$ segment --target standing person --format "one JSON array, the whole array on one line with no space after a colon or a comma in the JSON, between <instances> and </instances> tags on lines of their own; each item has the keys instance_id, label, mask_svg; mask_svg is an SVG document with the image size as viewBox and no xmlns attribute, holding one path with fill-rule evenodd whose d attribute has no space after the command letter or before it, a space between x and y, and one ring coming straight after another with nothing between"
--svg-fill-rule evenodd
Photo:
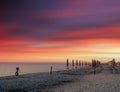
<instances>
[{"instance_id":1,"label":"standing person","mask_svg":"<svg viewBox=\"0 0 120 92\"><path fill-rule=\"evenodd\" d=\"M114 68L116 64L115 62L115 59L113 57L112 64Z\"/></svg>"},{"instance_id":2,"label":"standing person","mask_svg":"<svg viewBox=\"0 0 120 92\"><path fill-rule=\"evenodd\" d=\"M109 67L108 68L111 72L112 73L117 72L115 59L112 60L108 62Z\"/></svg>"},{"instance_id":3,"label":"standing person","mask_svg":"<svg viewBox=\"0 0 120 92\"><path fill-rule=\"evenodd\" d=\"M19 76L19 67L16 67L16 69L15 76Z\"/></svg>"},{"instance_id":4,"label":"standing person","mask_svg":"<svg viewBox=\"0 0 120 92\"><path fill-rule=\"evenodd\" d=\"M114 74L116 72L117 72L115 59L113 57L112 64Z\"/></svg>"}]
</instances>

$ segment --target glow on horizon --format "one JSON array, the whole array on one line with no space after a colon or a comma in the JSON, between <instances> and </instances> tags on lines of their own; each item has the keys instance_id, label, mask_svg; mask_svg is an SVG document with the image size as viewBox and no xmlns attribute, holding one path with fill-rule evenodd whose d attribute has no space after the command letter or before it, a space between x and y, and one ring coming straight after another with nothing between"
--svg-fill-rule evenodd
<instances>
[{"instance_id":1,"label":"glow on horizon","mask_svg":"<svg viewBox=\"0 0 120 92\"><path fill-rule=\"evenodd\" d=\"M63 43L68 45L60 47L59 46L55 48L53 47L52 49L50 44L49 46L51 47L27 47L26 46L22 48L17 47L12 48L12 52L11 53L11 48L8 47L7 51L3 50L4 51L0 52L0 57L1 61L12 62L65 62L66 58L75 59L75 60L78 59L80 60L91 61L93 57L94 58L98 59L104 62L105 60L106 62L113 58L116 58L118 60L120 57L119 55L120 53L119 45L120 46L119 42L118 44L119 40L113 39L93 39L89 40L87 39L85 40L72 41L70 42L74 44L66 43L67 42ZM4 49L4 48L5 47L1 48ZM13 51L16 50L18 51ZM55 46L57 46L56 44ZM6 50L6 47L5 48Z\"/></svg>"}]
</instances>

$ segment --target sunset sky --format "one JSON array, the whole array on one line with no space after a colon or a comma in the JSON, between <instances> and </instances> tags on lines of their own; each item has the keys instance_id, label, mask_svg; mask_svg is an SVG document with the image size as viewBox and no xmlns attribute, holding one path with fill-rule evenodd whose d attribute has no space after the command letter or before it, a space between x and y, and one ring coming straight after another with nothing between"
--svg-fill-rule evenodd
<instances>
[{"instance_id":1,"label":"sunset sky","mask_svg":"<svg viewBox=\"0 0 120 92\"><path fill-rule=\"evenodd\" d=\"M73 59L78 59L82 60L89 61L93 58L97 59L101 61L108 61L115 57L117 61L120 61L120 0L0 0L0 62L65 62L66 58Z\"/></svg>"}]
</instances>

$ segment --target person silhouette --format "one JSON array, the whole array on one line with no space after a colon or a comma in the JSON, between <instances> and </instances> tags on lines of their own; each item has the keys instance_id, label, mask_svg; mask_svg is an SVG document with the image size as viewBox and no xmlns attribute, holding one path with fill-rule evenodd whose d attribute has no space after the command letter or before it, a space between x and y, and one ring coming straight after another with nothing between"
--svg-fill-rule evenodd
<instances>
[{"instance_id":1,"label":"person silhouette","mask_svg":"<svg viewBox=\"0 0 120 92\"><path fill-rule=\"evenodd\" d=\"M19 67L16 67L16 69L15 76L19 76Z\"/></svg>"}]
</instances>

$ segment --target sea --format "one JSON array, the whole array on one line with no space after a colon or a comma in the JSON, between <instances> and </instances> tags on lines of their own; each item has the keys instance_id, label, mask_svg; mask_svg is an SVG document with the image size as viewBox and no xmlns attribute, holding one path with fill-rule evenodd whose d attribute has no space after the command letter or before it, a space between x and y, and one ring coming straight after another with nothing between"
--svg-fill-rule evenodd
<instances>
[{"instance_id":1,"label":"sea","mask_svg":"<svg viewBox=\"0 0 120 92\"><path fill-rule=\"evenodd\" d=\"M16 67L19 67L19 74L23 75L21 74L35 73L45 72L49 72L52 65L52 70L54 71L65 70L66 68L66 67L65 63L0 63L0 77L7 76L15 75L16 69Z\"/></svg>"}]
</instances>

